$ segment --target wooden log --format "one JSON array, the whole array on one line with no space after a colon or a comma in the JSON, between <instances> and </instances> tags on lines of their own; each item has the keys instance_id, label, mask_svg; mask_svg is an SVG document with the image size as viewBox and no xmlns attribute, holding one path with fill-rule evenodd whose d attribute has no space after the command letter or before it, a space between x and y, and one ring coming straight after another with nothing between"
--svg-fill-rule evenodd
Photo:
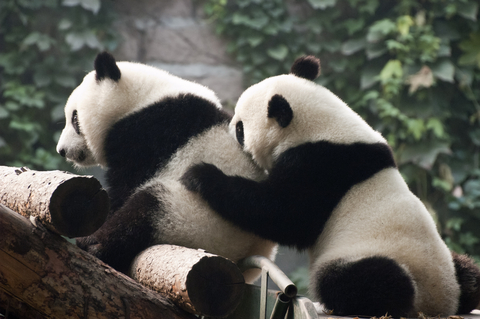
<instances>
[{"instance_id":1,"label":"wooden log","mask_svg":"<svg viewBox=\"0 0 480 319\"><path fill-rule=\"evenodd\" d=\"M245 288L244 278L238 267L231 261L223 257L207 253L205 251L170 245L160 245L150 247L138 255L132 264L130 275L145 286L157 291L166 296L184 309L194 314L199 315L217 317L224 317L232 313L241 301Z\"/></svg>"},{"instance_id":2,"label":"wooden log","mask_svg":"<svg viewBox=\"0 0 480 319\"><path fill-rule=\"evenodd\" d=\"M99 181L92 176L81 176L59 171L47 171L43 172L20 168L0 166L0 203L28 218L32 217L46 226L49 230L68 237L77 237L88 236L97 230L104 222L109 211L109 199L107 193L102 187Z\"/></svg>"},{"instance_id":3,"label":"wooden log","mask_svg":"<svg viewBox=\"0 0 480 319\"><path fill-rule=\"evenodd\" d=\"M137 282L112 268L64 239L42 228L35 227L29 220L0 204L0 292L0 309L8 309L10 314L24 314L25 309L14 309L19 305L26 304L40 314L42 318L164 318L178 319L195 317L181 309L163 296L143 286ZM11 302L16 300L21 302Z\"/></svg>"}]
</instances>

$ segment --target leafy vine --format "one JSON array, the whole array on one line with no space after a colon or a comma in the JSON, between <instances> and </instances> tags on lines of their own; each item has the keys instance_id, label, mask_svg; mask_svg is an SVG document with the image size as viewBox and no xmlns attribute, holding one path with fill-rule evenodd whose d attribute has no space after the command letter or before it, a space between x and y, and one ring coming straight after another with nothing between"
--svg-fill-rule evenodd
<instances>
[{"instance_id":1,"label":"leafy vine","mask_svg":"<svg viewBox=\"0 0 480 319\"><path fill-rule=\"evenodd\" d=\"M229 49L243 68L247 85L260 81L266 77L288 72L290 65L295 58L304 54L314 54L322 59L322 75L318 81L337 94L386 137L393 149L401 172L411 188L427 206L438 223L439 230L449 246L459 252L472 254L480 260L480 172L479 160L480 140L480 48L479 3L474 0L381 1L377 0L240 0L236 1L205 0L204 8L215 24L217 32L227 39Z\"/></svg>"},{"instance_id":2,"label":"leafy vine","mask_svg":"<svg viewBox=\"0 0 480 319\"><path fill-rule=\"evenodd\" d=\"M1 0L0 6L0 165L27 166L36 169L47 169L70 168L55 151L55 145L63 125L63 107L73 88L77 86L85 74L85 70L90 70L95 54L102 49L114 49L119 40L113 27L114 15L107 7L108 3L102 6L100 0L50 0L46 1L36 0Z\"/></svg>"}]
</instances>

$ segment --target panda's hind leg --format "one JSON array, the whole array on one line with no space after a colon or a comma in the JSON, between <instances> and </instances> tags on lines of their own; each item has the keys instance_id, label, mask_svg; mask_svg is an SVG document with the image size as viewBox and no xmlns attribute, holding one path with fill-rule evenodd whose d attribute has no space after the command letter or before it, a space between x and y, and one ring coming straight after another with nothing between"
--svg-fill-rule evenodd
<instances>
[{"instance_id":1,"label":"panda's hind leg","mask_svg":"<svg viewBox=\"0 0 480 319\"><path fill-rule=\"evenodd\" d=\"M87 237L77 238L77 246L88 252L111 266L117 270L127 274L130 265L136 255L148 247L153 243L153 239L157 232L154 221L163 209L161 202L158 200L153 191L146 189L138 191L131 196L121 208L110 215L102 226L93 234Z\"/></svg>"},{"instance_id":2,"label":"panda's hind leg","mask_svg":"<svg viewBox=\"0 0 480 319\"><path fill-rule=\"evenodd\" d=\"M465 255L461 255L452 251L452 255L456 272L457 280L460 286L461 293L459 301L459 306L457 312L459 314L468 314L480 304L480 271L478 267L471 258Z\"/></svg>"},{"instance_id":3,"label":"panda's hind leg","mask_svg":"<svg viewBox=\"0 0 480 319\"><path fill-rule=\"evenodd\" d=\"M316 274L316 294L325 307L336 315L361 315L381 317L387 314L396 317L407 317L413 310L414 305L415 289L410 275L396 262L390 258L382 256L373 256L351 262L344 259L334 260L320 267Z\"/></svg>"}]
</instances>

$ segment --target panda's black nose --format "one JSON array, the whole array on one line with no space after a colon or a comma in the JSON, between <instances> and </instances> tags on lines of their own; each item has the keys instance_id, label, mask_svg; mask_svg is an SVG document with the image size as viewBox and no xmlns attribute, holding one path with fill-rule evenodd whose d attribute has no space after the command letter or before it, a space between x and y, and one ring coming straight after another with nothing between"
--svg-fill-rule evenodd
<instances>
[{"instance_id":1,"label":"panda's black nose","mask_svg":"<svg viewBox=\"0 0 480 319\"><path fill-rule=\"evenodd\" d=\"M59 154L63 157L65 157L66 153L64 149L61 149L59 152Z\"/></svg>"}]
</instances>

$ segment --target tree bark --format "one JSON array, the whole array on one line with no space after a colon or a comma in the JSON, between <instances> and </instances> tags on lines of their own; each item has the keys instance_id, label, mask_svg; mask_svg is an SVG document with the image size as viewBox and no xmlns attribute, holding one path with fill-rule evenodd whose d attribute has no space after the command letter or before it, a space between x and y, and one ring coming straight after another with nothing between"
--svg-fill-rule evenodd
<instances>
[{"instance_id":1,"label":"tree bark","mask_svg":"<svg viewBox=\"0 0 480 319\"><path fill-rule=\"evenodd\" d=\"M170 245L160 245L150 247L138 255L132 264L130 275L145 286L157 291L166 296L184 309L194 314L215 317L224 317L232 313L241 301L245 287L243 275L237 266L226 258L204 252L206 251Z\"/></svg>"},{"instance_id":2,"label":"tree bark","mask_svg":"<svg viewBox=\"0 0 480 319\"><path fill-rule=\"evenodd\" d=\"M0 203L28 218L32 217L46 226L49 230L68 237L81 237L90 235L98 229L104 222L109 210L109 201L107 193L93 176L81 176L59 171L46 171L42 172L30 170L25 168L19 168L0 166Z\"/></svg>"},{"instance_id":3,"label":"tree bark","mask_svg":"<svg viewBox=\"0 0 480 319\"><path fill-rule=\"evenodd\" d=\"M47 231L41 227L35 227L30 221L0 204L0 309L8 309L9 313L22 315L26 309L15 309L24 304L28 304L30 313L36 313L44 318L174 318L196 318L179 308L163 296L152 291L113 269L99 260L58 236Z\"/></svg>"}]
</instances>

